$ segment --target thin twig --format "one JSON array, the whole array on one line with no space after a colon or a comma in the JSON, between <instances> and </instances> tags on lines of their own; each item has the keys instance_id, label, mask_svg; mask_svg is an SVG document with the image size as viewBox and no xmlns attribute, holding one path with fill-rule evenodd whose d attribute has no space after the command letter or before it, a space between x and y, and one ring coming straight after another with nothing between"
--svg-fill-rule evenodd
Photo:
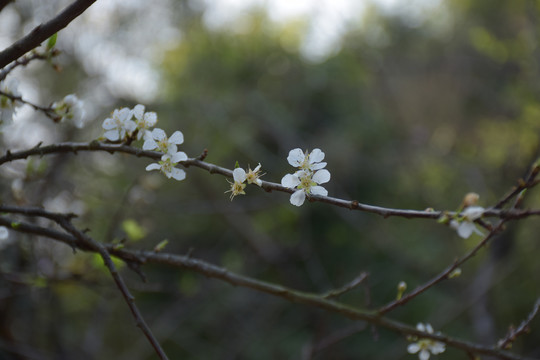
<instances>
[{"instance_id":1,"label":"thin twig","mask_svg":"<svg viewBox=\"0 0 540 360\"><path fill-rule=\"evenodd\" d=\"M25 159L34 154L39 156L62 153L76 153L86 151L105 151L111 153L119 152L157 160L161 158L162 154L154 151L147 151L123 144L113 144L94 141L87 143L66 142L45 146L38 145L31 149L14 152L8 150L4 156L0 157L0 165L15 160ZM438 219L443 215L452 217L458 215L456 212L446 211L422 210L396 209L364 204L354 200L346 200L333 197L311 195L308 200L321 202L344 208L377 214L386 218L391 217ZM485 211L483 217L497 217L507 219L519 219L531 216L540 216L540 210L502 210L493 208ZM199 160L199 158L191 158L179 163L185 167L194 166L205 170L212 174L218 174L232 178L232 170ZM262 181L261 187L267 191L278 191L292 194L295 190L283 186L277 183L266 181Z\"/></svg>"},{"instance_id":2,"label":"thin twig","mask_svg":"<svg viewBox=\"0 0 540 360\"><path fill-rule=\"evenodd\" d=\"M454 263L449 266L437 275L427 282L416 288L412 291L404 295L399 299L392 301L378 309L379 314L385 314L400 306L404 305L414 298L440 282L448 278L451 272L453 271L476 254L479 250L487 244L493 236L501 230L503 221L500 221L498 225L483 238L475 247L460 258L454 261Z\"/></svg>"},{"instance_id":3,"label":"thin twig","mask_svg":"<svg viewBox=\"0 0 540 360\"><path fill-rule=\"evenodd\" d=\"M502 349L510 349L511 345L517 338L517 337L530 331L530 324L536 316L540 311L540 298L536 300L536 301L531 312L530 312L525 320L521 322L521 324L516 328L510 326L508 333L505 338L498 341L497 346Z\"/></svg>"},{"instance_id":4,"label":"thin twig","mask_svg":"<svg viewBox=\"0 0 540 360\"><path fill-rule=\"evenodd\" d=\"M43 53L42 52L34 51L16 60L10 64L0 71L0 81L4 80L8 74L18 66L24 66L28 65L31 61L39 59L44 60L54 57L61 53L56 49L52 49L47 52Z\"/></svg>"},{"instance_id":5,"label":"thin twig","mask_svg":"<svg viewBox=\"0 0 540 360\"><path fill-rule=\"evenodd\" d=\"M71 237L53 230L26 223L20 223L16 221L12 221L7 225L4 221L3 224L16 231L35 233L37 230L42 235L65 242L73 247L77 247L83 250L88 250L99 253L130 309L138 327L142 330L156 352L161 359L168 359L165 353L157 340L152 333L134 302L134 299L111 259L109 252L103 245L76 228L71 222L74 214L62 214L49 212L41 208L29 207L30 208L0 205L0 212L18 214L35 217L42 217L54 221L72 235Z\"/></svg>"},{"instance_id":6,"label":"thin twig","mask_svg":"<svg viewBox=\"0 0 540 360\"><path fill-rule=\"evenodd\" d=\"M160 359L168 360L168 358L158 341L154 336L150 328L149 328L134 301L134 297L130 292L114 264L107 249L100 243L76 228L70 221L68 218L64 218L59 221L57 221L59 225L79 240L80 242L85 243L96 252L100 254L104 262L131 311L133 316L136 321L136 325L140 328L158 355Z\"/></svg>"},{"instance_id":7,"label":"thin twig","mask_svg":"<svg viewBox=\"0 0 540 360\"><path fill-rule=\"evenodd\" d=\"M385 314L397 307L405 304L417 296L445 279L447 279L453 270L457 269L461 265L472 257L492 239L495 234L502 230L504 223L508 221L510 217L502 217L495 226L491 228L489 232L475 247L436 276L424 284L418 287L413 291L405 295L399 299L391 302L379 309L379 314ZM505 196L499 203L515 197L514 203L512 205L509 210L506 210L506 215L515 212L517 208L523 200L524 194L529 185L534 183L536 177L540 171L540 166L536 163L532 166L526 181L523 185L523 189L511 197Z\"/></svg>"},{"instance_id":8,"label":"thin twig","mask_svg":"<svg viewBox=\"0 0 540 360\"><path fill-rule=\"evenodd\" d=\"M0 96L4 96L9 98L15 102L19 102L25 104L26 104L34 108L35 110L43 112L44 114L55 122L59 122L61 118L61 117L57 115L51 107L44 107L33 103L29 101L25 100L20 96L15 96L11 94L7 93L4 92L0 90Z\"/></svg>"},{"instance_id":9,"label":"thin twig","mask_svg":"<svg viewBox=\"0 0 540 360\"><path fill-rule=\"evenodd\" d=\"M150 251L137 251L117 248L113 245L108 244L103 246L109 254L119 258L128 263L132 262L142 265L151 263L167 265L176 268L192 270L208 277L222 280L236 286L241 286L282 298L292 302L317 307L333 313L337 313L354 320L363 320L375 325L380 326L405 335L409 335L436 340L461 350L480 355L494 356L500 359L517 360L530 360L518 355L493 347L484 346L461 340L439 333L433 334L422 332L411 326L384 317L373 311L363 310L323 298L321 295L299 291L280 285L259 280L231 272L221 267L191 257ZM9 227L16 231L49 237L86 251L99 252L96 248L79 236L72 234L46 228L23 222L18 222L0 215L0 225Z\"/></svg>"},{"instance_id":10,"label":"thin twig","mask_svg":"<svg viewBox=\"0 0 540 360\"><path fill-rule=\"evenodd\" d=\"M367 279L368 275L368 273L364 272L360 273L357 277L347 284L340 288L329 291L328 292L321 295L322 298L328 299L335 298L340 296L347 292L348 292L354 289L360 285Z\"/></svg>"},{"instance_id":11,"label":"thin twig","mask_svg":"<svg viewBox=\"0 0 540 360\"><path fill-rule=\"evenodd\" d=\"M53 35L67 26L72 21L84 12L89 7L97 0L76 0L51 20L36 27L28 34L21 39L12 44L11 46L0 52L0 68L4 68L8 64L22 56L26 53L37 47L43 42Z\"/></svg>"},{"instance_id":12,"label":"thin twig","mask_svg":"<svg viewBox=\"0 0 540 360\"><path fill-rule=\"evenodd\" d=\"M540 171L540 159L531 166L531 168L527 176L526 175L526 180L520 179L518 182L518 186L515 187L497 203L494 207L494 209L498 209L503 207L506 203L525 189L531 188L539 183L535 179L537 175Z\"/></svg>"}]
</instances>

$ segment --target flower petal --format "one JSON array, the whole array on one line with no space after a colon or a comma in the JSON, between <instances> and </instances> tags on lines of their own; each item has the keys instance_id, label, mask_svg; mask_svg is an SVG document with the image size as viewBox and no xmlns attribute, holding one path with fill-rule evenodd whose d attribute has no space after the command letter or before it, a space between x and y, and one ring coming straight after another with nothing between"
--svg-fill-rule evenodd
<instances>
[{"instance_id":1,"label":"flower petal","mask_svg":"<svg viewBox=\"0 0 540 360\"><path fill-rule=\"evenodd\" d=\"M430 352L428 350L424 349L422 349L419 354L419 359L422 360L428 360L430 357Z\"/></svg>"},{"instance_id":2,"label":"flower petal","mask_svg":"<svg viewBox=\"0 0 540 360\"><path fill-rule=\"evenodd\" d=\"M441 342L436 342L430 347L430 351L434 354L439 354L444 352L445 350L445 344Z\"/></svg>"},{"instance_id":3,"label":"flower petal","mask_svg":"<svg viewBox=\"0 0 540 360\"><path fill-rule=\"evenodd\" d=\"M152 132L152 136L154 140L162 140L166 138L166 134L165 131L159 128L154 128Z\"/></svg>"},{"instance_id":4,"label":"flower petal","mask_svg":"<svg viewBox=\"0 0 540 360\"><path fill-rule=\"evenodd\" d=\"M149 127L154 127L157 122L157 114L154 112L149 112L144 115L144 120L145 124Z\"/></svg>"},{"instance_id":5,"label":"flower petal","mask_svg":"<svg viewBox=\"0 0 540 360\"><path fill-rule=\"evenodd\" d=\"M324 187L320 186L312 186L310 189L311 194L316 195L328 196L328 192Z\"/></svg>"},{"instance_id":6,"label":"flower petal","mask_svg":"<svg viewBox=\"0 0 540 360\"><path fill-rule=\"evenodd\" d=\"M240 168L235 168L233 171L233 178L235 182L239 183L243 183L246 179L246 173L244 169Z\"/></svg>"},{"instance_id":7,"label":"flower petal","mask_svg":"<svg viewBox=\"0 0 540 360\"><path fill-rule=\"evenodd\" d=\"M146 168L146 171L159 170L161 169L161 166L157 163L153 163L149 164Z\"/></svg>"},{"instance_id":8,"label":"flower petal","mask_svg":"<svg viewBox=\"0 0 540 360\"><path fill-rule=\"evenodd\" d=\"M133 109L133 114L136 119L140 121L141 120L143 119L144 112L145 108L144 105L140 104L137 104Z\"/></svg>"},{"instance_id":9,"label":"flower petal","mask_svg":"<svg viewBox=\"0 0 540 360\"><path fill-rule=\"evenodd\" d=\"M300 148L295 148L289 152L287 159L289 163L289 164L295 167L300 167L306 157Z\"/></svg>"},{"instance_id":10,"label":"flower petal","mask_svg":"<svg viewBox=\"0 0 540 360\"><path fill-rule=\"evenodd\" d=\"M321 162L324 159L325 155L319 148L316 148L310 153L309 158L309 163L312 164L317 162Z\"/></svg>"},{"instance_id":11,"label":"flower petal","mask_svg":"<svg viewBox=\"0 0 540 360\"><path fill-rule=\"evenodd\" d=\"M418 323L416 326L417 330L424 332L426 331L425 328L424 324L422 323Z\"/></svg>"},{"instance_id":12,"label":"flower petal","mask_svg":"<svg viewBox=\"0 0 540 360\"><path fill-rule=\"evenodd\" d=\"M300 184L300 180L299 180L298 176L292 174L288 174L284 176L281 181L281 185L288 188L294 188Z\"/></svg>"},{"instance_id":13,"label":"flower petal","mask_svg":"<svg viewBox=\"0 0 540 360\"><path fill-rule=\"evenodd\" d=\"M117 127L116 123L113 119L109 118L108 118L106 119L105 119L102 125L102 127L106 130L110 130Z\"/></svg>"},{"instance_id":14,"label":"flower petal","mask_svg":"<svg viewBox=\"0 0 540 360\"><path fill-rule=\"evenodd\" d=\"M184 138L182 132L178 131L175 131L171 136L169 139L169 143L176 144L181 144L184 142Z\"/></svg>"},{"instance_id":15,"label":"flower petal","mask_svg":"<svg viewBox=\"0 0 540 360\"><path fill-rule=\"evenodd\" d=\"M291 204L296 206L300 206L304 203L305 199L305 194L303 190L298 190L292 194L290 198L290 202Z\"/></svg>"},{"instance_id":16,"label":"flower petal","mask_svg":"<svg viewBox=\"0 0 540 360\"><path fill-rule=\"evenodd\" d=\"M312 180L318 184L322 184L327 182L330 180L331 176L329 171L325 169L315 172L312 178Z\"/></svg>"},{"instance_id":17,"label":"flower petal","mask_svg":"<svg viewBox=\"0 0 540 360\"><path fill-rule=\"evenodd\" d=\"M310 165L310 169L313 171L319 170L324 168L328 164L325 162L319 162L321 163L312 164Z\"/></svg>"},{"instance_id":18,"label":"flower petal","mask_svg":"<svg viewBox=\"0 0 540 360\"><path fill-rule=\"evenodd\" d=\"M119 140L119 132L116 130L110 130L104 133L105 138L106 138L111 141L115 141Z\"/></svg>"},{"instance_id":19,"label":"flower petal","mask_svg":"<svg viewBox=\"0 0 540 360\"><path fill-rule=\"evenodd\" d=\"M158 146L158 144L151 138L147 138L143 144L143 150L153 150L157 148Z\"/></svg>"},{"instance_id":20,"label":"flower petal","mask_svg":"<svg viewBox=\"0 0 540 360\"><path fill-rule=\"evenodd\" d=\"M184 161L188 159L187 154L184 152L176 152L176 153L172 155L172 159L171 159L173 163L177 163L181 161Z\"/></svg>"},{"instance_id":21,"label":"flower petal","mask_svg":"<svg viewBox=\"0 0 540 360\"><path fill-rule=\"evenodd\" d=\"M411 343L413 344L409 344L407 348L408 353L413 354L418 353L416 352L420 351L420 346L416 343Z\"/></svg>"},{"instance_id":22,"label":"flower petal","mask_svg":"<svg viewBox=\"0 0 540 360\"><path fill-rule=\"evenodd\" d=\"M483 214L485 210L483 207L475 206L471 207L467 207L463 212L463 216L468 220L473 221L481 217L482 217Z\"/></svg>"},{"instance_id":23,"label":"flower petal","mask_svg":"<svg viewBox=\"0 0 540 360\"><path fill-rule=\"evenodd\" d=\"M171 172L172 177L177 180L180 181L186 178L186 174L184 170L176 168L173 168Z\"/></svg>"},{"instance_id":24,"label":"flower petal","mask_svg":"<svg viewBox=\"0 0 540 360\"><path fill-rule=\"evenodd\" d=\"M461 223L457 229L458 235L463 238L466 239L474 232L475 228L476 228L474 223L466 221L465 221Z\"/></svg>"}]
</instances>

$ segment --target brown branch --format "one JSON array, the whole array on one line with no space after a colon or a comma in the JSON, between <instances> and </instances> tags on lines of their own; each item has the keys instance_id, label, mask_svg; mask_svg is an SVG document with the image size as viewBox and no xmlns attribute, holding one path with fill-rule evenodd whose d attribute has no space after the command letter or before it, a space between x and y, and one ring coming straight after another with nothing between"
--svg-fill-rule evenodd
<instances>
[{"instance_id":1,"label":"brown branch","mask_svg":"<svg viewBox=\"0 0 540 360\"><path fill-rule=\"evenodd\" d=\"M526 189L531 188L538 184L538 181L534 180L540 171L540 158L532 166L527 176L526 175L526 180L520 179L518 182L518 186L515 187L497 203L494 207L494 209L498 209L505 205L505 204L522 191Z\"/></svg>"},{"instance_id":2,"label":"brown branch","mask_svg":"<svg viewBox=\"0 0 540 360\"><path fill-rule=\"evenodd\" d=\"M0 223L12 229L23 232L28 232L32 233L39 232L43 235L68 243L69 245L100 254L113 279L129 307L136 322L136 326L140 328L160 358L161 359L167 360L168 358L161 346L146 323L135 303L134 299L114 264L107 249L100 243L76 228L71 222L72 214L64 214L52 213L40 208L22 208L10 206L0 206L0 212L20 214L28 216L36 216L46 218L55 222L59 225L71 235L71 237L56 231L45 228L41 228L35 225L13 221L8 224L4 221L0 221Z\"/></svg>"},{"instance_id":3,"label":"brown branch","mask_svg":"<svg viewBox=\"0 0 540 360\"><path fill-rule=\"evenodd\" d=\"M535 303L532 310L528 315L526 319L516 328L512 326L510 327L506 337L498 341L497 346L502 349L509 349L514 341L516 340L518 336L530 332L530 324L536 316L540 311L540 297Z\"/></svg>"},{"instance_id":4,"label":"brown branch","mask_svg":"<svg viewBox=\"0 0 540 360\"><path fill-rule=\"evenodd\" d=\"M191 257L150 251L137 251L117 248L113 245L102 245L107 253L121 259L127 263L134 263L140 265L153 263L167 265L175 268L191 270L211 278L219 279L233 285L249 288L285 299L291 302L317 307L333 313L339 314L353 320L363 320L375 325L380 326L401 334L436 340L466 352L481 355L493 356L500 359L515 360L530 360L518 355L493 347L476 344L438 333L433 334L422 332L411 326L384 317L376 312L359 309L345 304L325 299L320 295L296 290L280 285L252 278L231 272L224 268ZM95 247L90 244L81 236L41 227L0 216L0 225L6 226L16 231L49 237L86 251L99 252ZM31 213L38 214L33 209ZM54 218L55 214L48 218Z\"/></svg>"},{"instance_id":5,"label":"brown branch","mask_svg":"<svg viewBox=\"0 0 540 360\"><path fill-rule=\"evenodd\" d=\"M340 296L347 292L348 292L354 289L359 286L368 278L369 274L365 272L362 272L354 279L351 282L340 288L329 291L328 292L321 295L322 298L328 299L335 298Z\"/></svg>"},{"instance_id":6,"label":"brown branch","mask_svg":"<svg viewBox=\"0 0 540 360\"><path fill-rule=\"evenodd\" d=\"M16 152L12 152L8 150L4 156L0 157L0 165L16 160L25 159L33 155L37 155L41 156L45 155L61 153L72 153L76 154L82 151L105 151L112 154L116 152L131 154L140 157L144 157L156 160L161 158L162 154L158 152L142 150L134 147L123 144L113 144L100 142L96 140L88 143L77 143L71 142L61 143L45 146L38 145L31 149ZM326 196L314 196L309 196L309 200L326 203L336 206L359 211L368 212L380 215L386 218L391 216L409 218L439 219L443 214L452 217L458 214L456 212L446 211L395 209L359 203L357 200L347 200ZM518 219L527 217L540 215L540 210L509 210L487 209L484 214L485 217L497 217L507 219ZM194 166L205 170L212 174L219 174L227 177L232 178L232 170L203 161L199 158L191 158L185 161L179 163L185 167ZM266 191L278 191L292 194L295 190L285 187L280 184L267 181L262 181L261 187Z\"/></svg>"},{"instance_id":7,"label":"brown branch","mask_svg":"<svg viewBox=\"0 0 540 360\"><path fill-rule=\"evenodd\" d=\"M500 221L498 225L485 236L475 247L460 258L454 261L454 263L449 266L432 279L404 295L399 299L390 302L382 307L377 311L381 314L385 314L400 306L404 305L414 298L445 279L449 278L450 273L475 255L483 247L488 243L494 235L502 229L503 221Z\"/></svg>"},{"instance_id":8,"label":"brown branch","mask_svg":"<svg viewBox=\"0 0 540 360\"><path fill-rule=\"evenodd\" d=\"M84 12L87 8L93 4L96 0L76 0L55 17L49 21L41 24L34 28L30 33L14 43L11 46L0 52L0 68L3 68L10 63L36 47L53 35L67 26L72 21Z\"/></svg>"},{"instance_id":9,"label":"brown branch","mask_svg":"<svg viewBox=\"0 0 540 360\"><path fill-rule=\"evenodd\" d=\"M512 217L505 216L501 216L501 220L494 226L481 242L480 242L471 250L444 270L438 275L424 284L418 287L413 291L409 293L397 300L391 302L379 309L379 314L385 314L397 307L405 304L431 287L448 278L452 271L456 269L461 265L472 257L483 247L490 241L495 234L502 230L504 223ZM518 192L510 197L507 195L497 204L502 204L515 196L515 200L509 210L499 212L499 214L519 214L524 212L517 210L517 208L523 200L524 192L530 185L535 183L535 179L540 171L540 166L536 162L531 168L528 176L526 182L523 182L523 188ZM491 213L496 210L491 209ZM518 215L514 218L519 218Z\"/></svg>"},{"instance_id":10,"label":"brown branch","mask_svg":"<svg viewBox=\"0 0 540 360\"><path fill-rule=\"evenodd\" d=\"M19 102L30 106L36 110L39 111L43 112L46 116L52 119L53 121L58 122L60 121L61 117L57 115L51 107L44 107L33 103L29 101L25 100L20 96L15 96L11 94L7 93L4 92L0 90L0 96L4 96L9 98L15 102Z\"/></svg>"},{"instance_id":11,"label":"brown branch","mask_svg":"<svg viewBox=\"0 0 540 360\"><path fill-rule=\"evenodd\" d=\"M7 66L3 68L0 72L0 81L4 80L9 73L14 69L19 66L26 66L32 61L37 59L44 60L54 57L61 53L56 49L51 49L46 52L42 52L34 51L16 60Z\"/></svg>"}]
</instances>

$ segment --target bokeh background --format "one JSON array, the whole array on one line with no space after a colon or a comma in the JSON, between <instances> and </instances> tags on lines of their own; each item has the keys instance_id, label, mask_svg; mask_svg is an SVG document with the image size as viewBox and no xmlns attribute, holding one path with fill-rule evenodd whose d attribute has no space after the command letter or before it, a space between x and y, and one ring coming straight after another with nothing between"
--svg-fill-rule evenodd
<instances>
[{"instance_id":1,"label":"bokeh background","mask_svg":"<svg viewBox=\"0 0 540 360\"><path fill-rule=\"evenodd\" d=\"M162 0L158 1L99 1L58 36L60 73L46 63L33 64L10 75L20 79L22 96L45 105L74 92L85 102L87 125L82 131L68 124L56 124L27 107L19 109L13 127L4 130L2 148L14 149L61 141L89 141L102 135L101 122L116 108L141 103L159 116L158 126L170 133L181 129L186 140L180 148L193 158L208 148L207 161L229 168L262 165L266 180L277 182L292 169L285 159L291 148L323 149L332 179L326 187L333 196L391 208L456 210L467 191L480 194L480 205L490 207L511 188L540 154L540 2L529 0L481 0L368 2L364 1L311 2L187 1ZM387 218L311 202L294 208L285 193L267 193L253 186L230 202L226 178L189 167L185 181L177 182L143 170L150 161L117 154L81 153L16 162L0 169L1 201L79 213L78 225L102 242L123 242L130 248L149 249L168 238L167 252L191 255L249 276L316 293L340 287L362 272L370 273L366 284L339 299L360 308L376 308L395 298L397 284L404 280L411 289L427 281L481 240L477 235L463 241L454 231L434 221ZM406 352L407 340L395 333L188 272L146 265L147 284L125 266L122 270L144 316L172 359L414 359ZM0 252L0 359L154 359L156 355L135 325L126 306L98 257L73 250L54 241L12 233ZM539 221L532 218L509 224L506 231L462 268L462 276L440 284L389 316L407 323L427 322L452 336L492 345L526 317L540 293ZM3 48L58 11L68 2L16 0L0 12L0 43ZM532 333L517 340L512 350L531 357L540 357L540 320L532 322ZM528 192L524 206L539 208L540 196L535 190ZM465 354L450 348L439 359L465 359Z\"/></svg>"}]
</instances>

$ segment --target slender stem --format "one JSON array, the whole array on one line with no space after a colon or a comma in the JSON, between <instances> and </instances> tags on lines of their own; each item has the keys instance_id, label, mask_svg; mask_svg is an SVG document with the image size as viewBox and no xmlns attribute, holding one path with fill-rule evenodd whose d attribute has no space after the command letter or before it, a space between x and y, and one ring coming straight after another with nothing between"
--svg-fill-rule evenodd
<instances>
[{"instance_id":1,"label":"slender stem","mask_svg":"<svg viewBox=\"0 0 540 360\"><path fill-rule=\"evenodd\" d=\"M14 152L8 150L4 156L0 157L0 165L9 162L27 158L33 155L41 156L62 153L76 153L84 151L105 151L112 154L118 152L157 160L161 158L162 154L154 151L147 151L123 144L115 144L93 141L88 143L81 143L67 142L44 146L38 145L31 149ZM327 196L310 196L308 200L326 203L344 208L377 214L386 217L420 218L438 220L442 215L455 216L457 212L447 211L398 209L389 208L361 203L355 200L348 200ZM505 210L490 208L484 212L483 216L503 218L508 220L540 215L540 209L528 210ZM212 174L218 174L232 178L232 170L200 160L200 156L180 162L182 166L186 167L194 166L205 170ZM294 190L273 182L263 181L261 187L266 191L278 191L292 194Z\"/></svg>"},{"instance_id":2,"label":"slender stem","mask_svg":"<svg viewBox=\"0 0 540 360\"><path fill-rule=\"evenodd\" d=\"M11 62L22 56L29 51L39 46L44 41L67 26L72 21L84 12L89 7L97 0L76 0L55 17L49 21L41 24L36 27L28 34L1 52L0 53L0 68L3 68Z\"/></svg>"},{"instance_id":3,"label":"slender stem","mask_svg":"<svg viewBox=\"0 0 540 360\"><path fill-rule=\"evenodd\" d=\"M322 295L295 290L281 285L259 280L232 272L226 269L192 257L149 251L137 251L117 248L113 245L102 245L107 253L121 259L127 263L139 265L150 264L163 264L175 268L191 270L208 277L222 280L236 286L244 287L285 299L292 302L317 307L333 313L337 313L354 320L363 320L375 325L380 326L401 334L436 340L466 352L481 355L493 356L500 359L517 360L530 360L524 357L493 347L476 344L438 333L434 334L419 331L414 327L384 317L374 311L365 310L327 299ZM0 216L0 225L6 226L16 231L44 236L60 241L82 250L99 253L99 249L90 243L77 232L73 233L66 233L58 230L54 230L23 222L18 222L4 216ZM58 214L49 214L43 217L54 219ZM29 212L38 216L37 210ZM3 212L8 212L4 206Z\"/></svg>"}]
</instances>

